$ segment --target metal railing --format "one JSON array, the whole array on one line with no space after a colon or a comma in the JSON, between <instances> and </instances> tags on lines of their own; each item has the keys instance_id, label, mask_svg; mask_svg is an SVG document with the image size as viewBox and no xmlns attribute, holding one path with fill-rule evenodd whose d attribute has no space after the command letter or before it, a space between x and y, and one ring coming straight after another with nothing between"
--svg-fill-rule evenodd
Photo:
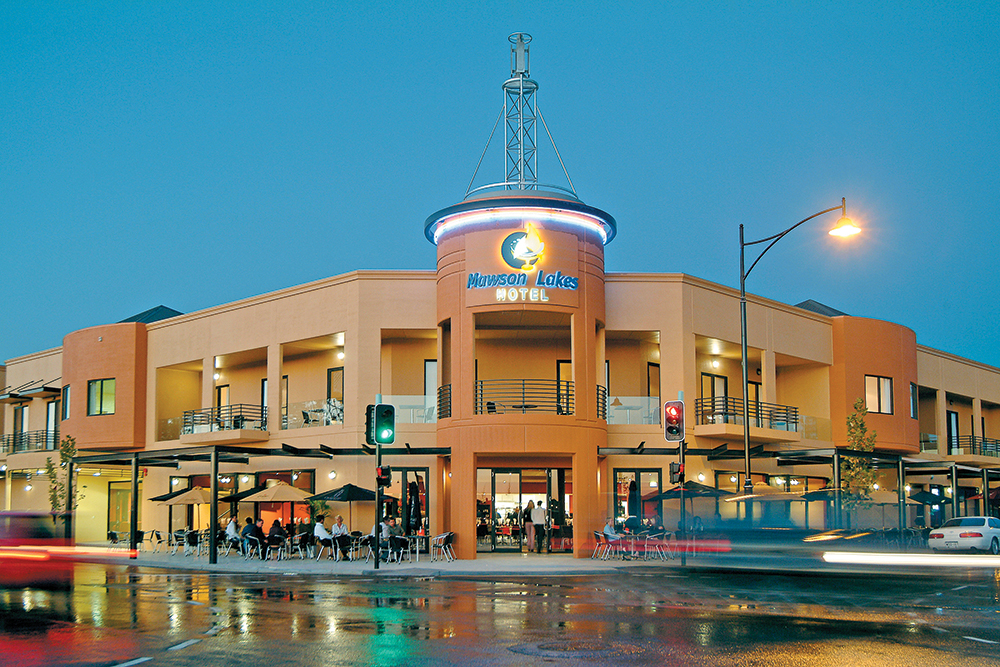
<instances>
[{"instance_id":1,"label":"metal railing","mask_svg":"<svg viewBox=\"0 0 1000 667\"><path fill-rule=\"evenodd\" d=\"M741 398L728 397L696 398L695 405L696 425L715 424L743 424L743 402ZM749 417L751 426L786 431L797 432L799 425L798 407L751 401L749 405Z\"/></svg>"},{"instance_id":2,"label":"metal railing","mask_svg":"<svg viewBox=\"0 0 1000 667\"><path fill-rule=\"evenodd\" d=\"M182 434L205 433L215 431L238 430L267 430L267 408L259 405L238 404L198 410L184 411L183 416Z\"/></svg>"},{"instance_id":3,"label":"metal railing","mask_svg":"<svg viewBox=\"0 0 1000 667\"><path fill-rule=\"evenodd\" d=\"M982 437L983 436L960 436L954 438L949 448L952 455L974 455L1000 457L1000 440Z\"/></svg>"},{"instance_id":4,"label":"metal railing","mask_svg":"<svg viewBox=\"0 0 1000 667\"><path fill-rule=\"evenodd\" d=\"M660 401L658 396L623 396L615 395L607 404L606 420L609 425L636 424L643 424L647 425L660 423Z\"/></svg>"},{"instance_id":5,"label":"metal railing","mask_svg":"<svg viewBox=\"0 0 1000 667\"><path fill-rule=\"evenodd\" d=\"M501 380L486 380L476 382L475 399L475 414L528 413L548 413L568 415L574 414L574 390L572 381L528 379L521 380L503 379Z\"/></svg>"},{"instance_id":6,"label":"metal railing","mask_svg":"<svg viewBox=\"0 0 1000 667\"><path fill-rule=\"evenodd\" d=\"M596 386L597 392L597 402L598 418L601 419L607 420L608 414L608 392L607 388L601 385Z\"/></svg>"},{"instance_id":7,"label":"metal railing","mask_svg":"<svg viewBox=\"0 0 1000 667\"><path fill-rule=\"evenodd\" d=\"M292 403L287 405L287 416L282 419L282 429L289 429L306 428L336 424L342 424L344 420L344 402L335 398L329 399L317 399Z\"/></svg>"},{"instance_id":8,"label":"metal railing","mask_svg":"<svg viewBox=\"0 0 1000 667\"><path fill-rule=\"evenodd\" d=\"M437 413L438 419L450 418L452 413L451 398L451 384L439 386L437 394Z\"/></svg>"},{"instance_id":9,"label":"metal railing","mask_svg":"<svg viewBox=\"0 0 1000 667\"><path fill-rule=\"evenodd\" d=\"M0 441L0 452L5 453L46 450L53 450L59 448L59 430L41 430L39 431L22 432L3 435Z\"/></svg>"},{"instance_id":10,"label":"metal railing","mask_svg":"<svg viewBox=\"0 0 1000 667\"><path fill-rule=\"evenodd\" d=\"M420 423L435 423L437 419L437 407L435 397L431 395L383 395L382 402L392 404L395 408L396 424L407 423L413 424Z\"/></svg>"}]
</instances>

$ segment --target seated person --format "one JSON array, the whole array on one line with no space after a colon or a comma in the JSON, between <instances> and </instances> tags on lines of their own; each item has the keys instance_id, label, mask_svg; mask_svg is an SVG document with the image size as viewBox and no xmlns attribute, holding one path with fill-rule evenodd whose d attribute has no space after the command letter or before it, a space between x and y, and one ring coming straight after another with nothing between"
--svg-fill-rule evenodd
<instances>
[{"instance_id":1,"label":"seated person","mask_svg":"<svg viewBox=\"0 0 1000 667\"><path fill-rule=\"evenodd\" d=\"M248 516L245 520L246 524L240 533L243 544L243 555L247 554L250 546L249 541L250 543L249 536L253 533L254 525L253 518Z\"/></svg>"},{"instance_id":2,"label":"seated person","mask_svg":"<svg viewBox=\"0 0 1000 667\"><path fill-rule=\"evenodd\" d=\"M314 538L321 548L326 547L330 548L330 559L334 558L334 536L324 527L325 515L320 515L316 517L316 524L314 530Z\"/></svg>"},{"instance_id":3,"label":"seated person","mask_svg":"<svg viewBox=\"0 0 1000 667\"><path fill-rule=\"evenodd\" d=\"M239 553L243 553L242 544L242 540L235 517L232 517L227 525L225 533L225 539L226 543L235 547Z\"/></svg>"},{"instance_id":4,"label":"seated person","mask_svg":"<svg viewBox=\"0 0 1000 667\"><path fill-rule=\"evenodd\" d=\"M337 515L334 520L330 533L335 541L343 559L348 561L352 560L350 556L351 537L347 526L343 523L343 519L341 515Z\"/></svg>"},{"instance_id":5,"label":"seated person","mask_svg":"<svg viewBox=\"0 0 1000 667\"><path fill-rule=\"evenodd\" d=\"M263 531L263 519L258 519L254 525L250 536L251 542L255 540L256 544L259 548L259 555L262 561L264 560L265 552L264 548L267 544L267 537Z\"/></svg>"},{"instance_id":6,"label":"seated person","mask_svg":"<svg viewBox=\"0 0 1000 667\"><path fill-rule=\"evenodd\" d=\"M267 537L267 543L269 547L276 548L280 548L285 542L288 536L288 534L284 528L280 524L279 520L275 519L270 528ZM280 553L278 555L280 558Z\"/></svg>"},{"instance_id":7,"label":"seated person","mask_svg":"<svg viewBox=\"0 0 1000 667\"><path fill-rule=\"evenodd\" d=\"M613 518L609 517L604 528L603 533L609 542L616 542L621 539L622 536L617 533L614 526L614 522Z\"/></svg>"},{"instance_id":8,"label":"seated person","mask_svg":"<svg viewBox=\"0 0 1000 667\"><path fill-rule=\"evenodd\" d=\"M401 525L398 524L395 518L388 519L390 535L393 536L403 536L404 532Z\"/></svg>"},{"instance_id":9,"label":"seated person","mask_svg":"<svg viewBox=\"0 0 1000 667\"><path fill-rule=\"evenodd\" d=\"M377 536L379 549L383 560L387 559L389 544L389 538L391 535L390 527L388 523L387 519L383 518L383 520L373 526L370 536L375 537Z\"/></svg>"}]
</instances>

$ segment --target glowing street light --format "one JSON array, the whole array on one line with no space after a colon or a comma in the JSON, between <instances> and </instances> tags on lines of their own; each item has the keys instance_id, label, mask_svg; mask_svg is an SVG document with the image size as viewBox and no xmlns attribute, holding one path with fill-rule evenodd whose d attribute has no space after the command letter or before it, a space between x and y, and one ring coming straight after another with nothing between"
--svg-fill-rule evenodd
<instances>
[{"instance_id":1,"label":"glowing street light","mask_svg":"<svg viewBox=\"0 0 1000 667\"><path fill-rule=\"evenodd\" d=\"M751 479L748 368L746 299L745 284L746 278L768 250L790 232L812 219L839 209L842 215L833 229L829 230L830 235L841 237L853 236L861 231L846 214L846 198L842 198L842 204L819 212L806 218L785 230L777 234L751 242L744 242L744 224L739 225L740 243L740 293L741 327L742 377L743 402L742 406L744 433L744 451L745 465L744 494L752 496L753 486ZM749 269L745 269L745 247L766 243L766 247L754 260ZM747 517L752 521L752 511L748 502L747 507Z\"/></svg>"}]
</instances>

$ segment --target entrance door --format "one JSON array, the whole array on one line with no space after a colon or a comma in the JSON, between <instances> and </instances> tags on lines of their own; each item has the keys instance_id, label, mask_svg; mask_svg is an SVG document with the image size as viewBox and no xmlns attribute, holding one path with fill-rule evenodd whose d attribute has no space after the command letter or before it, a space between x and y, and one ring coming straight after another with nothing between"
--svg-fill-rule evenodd
<instances>
[{"instance_id":1,"label":"entrance door","mask_svg":"<svg viewBox=\"0 0 1000 667\"><path fill-rule=\"evenodd\" d=\"M491 551L521 551L523 540L521 532L522 494L522 471L493 469L492 474L492 520L488 532L491 538Z\"/></svg>"}]
</instances>

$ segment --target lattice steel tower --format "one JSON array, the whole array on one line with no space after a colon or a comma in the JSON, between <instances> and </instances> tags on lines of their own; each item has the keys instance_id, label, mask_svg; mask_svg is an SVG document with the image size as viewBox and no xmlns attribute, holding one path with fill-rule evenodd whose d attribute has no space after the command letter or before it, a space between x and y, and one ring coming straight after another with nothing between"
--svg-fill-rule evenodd
<instances>
[{"instance_id":1,"label":"lattice steel tower","mask_svg":"<svg viewBox=\"0 0 1000 667\"><path fill-rule=\"evenodd\" d=\"M527 33L513 33L508 38L511 44L511 77L503 85L505 96L504 108L505 126L505 184L507 189L535 189L537 185L537 154L536 150L537 128L536 124L537 108L534 95L538 88L537 82L529 78L529 44L532 38Z\"/></svg>"}]
</instances>

